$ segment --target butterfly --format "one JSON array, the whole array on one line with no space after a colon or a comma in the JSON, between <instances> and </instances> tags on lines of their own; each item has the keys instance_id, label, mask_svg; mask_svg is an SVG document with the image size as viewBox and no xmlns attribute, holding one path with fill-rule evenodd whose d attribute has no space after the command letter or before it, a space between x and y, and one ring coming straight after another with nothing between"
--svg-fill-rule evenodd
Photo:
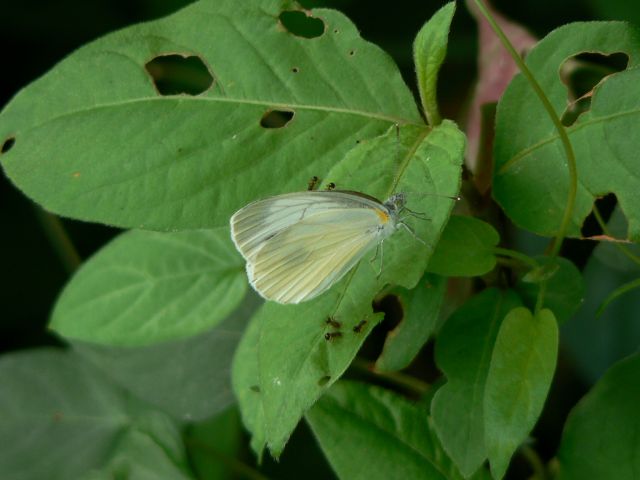
<instances>
[{"instance_id":1,"label":"butterfly","mask_svg":"<svg viewBox=\"0 0 640 480\"><path fill-rule=\"evenodd\" d=\"M403 222L401 215L406 209L406 194L396 193L384 202L363 193L337 190L321 191L310 190L275 196L250 203L236 212L230 219L232 241L245 260L248 279L253 288L266 299L285 304L295 304L313 299L327 290L353 268L369 250L380 244L402 225L413 234L410 227Z\"/></svg>"}]
</instances>

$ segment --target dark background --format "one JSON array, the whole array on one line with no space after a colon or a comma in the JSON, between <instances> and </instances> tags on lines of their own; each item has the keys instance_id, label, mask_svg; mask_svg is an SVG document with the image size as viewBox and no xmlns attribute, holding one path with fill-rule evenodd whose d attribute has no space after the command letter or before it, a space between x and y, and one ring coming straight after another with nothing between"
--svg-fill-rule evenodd
<instances>
[{"instance_id":1,"label":"dark background","mask_svg":"<svg viewBox=\"0 0 640 480\"><path fill-rule=\"evenodd\" d=\"M83 44L116 29L169 14L190 2L186 0L56 0L44 1L24 0L20 2L3 2L0 33L1 63L0 106L4 106L14 94L54 66L57 62ZM45 330L49 311L70 273L46 234L52 220L11 184L2 173L0 177L0 308L0 352L59 342ZM356 24L364 38L377 44L393 56L400 67L408 84L415 87L411 46L415 35L424 22L446 2L439 0L408 0L391 2L379 0L301 1L305 7L325 6L341 10ZM618 19L632 21L640 26L640 2L625 0L544 0L530 1L496 0L493 5L504 14L527 28L540 38L556 27L573 21ZM477 48L475 23L460 1L450 37L448 55L439 85L439 93L444 115L458 120L467 102L476 72L475 59ZM623 345L615 345L598 365L579 365L566 371L578 373L579 378L556 383L553 391L561 398L545 411L548 429L539 436L551 438L545 454L551 457L567 410L607 366L636 347L640 333L636 327ZM100 225L64 220L63 224L82 259L86 259L119 231ZM293 438L283 458L298 456L314 463L306 450L310 443ZM589 250L569 252L565 250L580 267L585 264ZM569 365L584 352L565 350L561 355ZM568 329L568 340L579 346L582 340ZM637 308L629 313L635 318L639 317ZM619 327L614 323L607 327L613 331ZM573 330L583 330L578 322ZM298 431L297 436L309 434Z\"/></svg>"}]
</instances>

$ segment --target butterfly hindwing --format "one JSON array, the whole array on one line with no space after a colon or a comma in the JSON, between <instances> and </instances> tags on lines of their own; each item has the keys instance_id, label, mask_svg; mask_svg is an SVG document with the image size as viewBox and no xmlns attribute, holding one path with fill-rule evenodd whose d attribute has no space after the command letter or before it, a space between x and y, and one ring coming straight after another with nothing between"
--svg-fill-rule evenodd
<instances>
[{"instance_id":1,"label":"butterfly hindwing","mask_svg":"<svg viewBox=\"0 0 640 480\"><path fill-rule=\"evenodd\" d=\"M317 211L283 229L261 244L247 261L247 272L252 285L263 297L282 303L297 303L311 299L322 293L341 278L378 242L380 218L373 208L344 208L343 204L341 208Z\"/></svg>"}]
</instances>

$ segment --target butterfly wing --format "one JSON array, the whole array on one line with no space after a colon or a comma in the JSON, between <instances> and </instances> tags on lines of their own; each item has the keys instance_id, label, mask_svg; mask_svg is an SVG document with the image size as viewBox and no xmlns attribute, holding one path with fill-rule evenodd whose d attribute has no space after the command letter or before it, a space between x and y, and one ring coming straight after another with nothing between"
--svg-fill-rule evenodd
<instances>
[{"instance_id":1,"label":"butterfly wing","mask_svg":"<svg viewBox=\"0 0 640 480\"><path fill-rule=\"evenodd\" d=\"M232 238L237 248L247 261L253 259L256 253L263 244L280 232L297 223L318 213L348 208L379 209L383 206L373 198L348 192L334 191L310 191L293 193L276 196L250 203L232 216L230 221Z\"/></svg>"},{"instance_id":2,"label":"butterfly wing","mask_svg":"<svg viewBox=\"0 0 640 480\"><path fill-rule=\"evenodd\" d=\"M294 223L267 240L262 245L247 262L247 270L250 283L265 298L282 303L297 303L312 299L325 291L344 276L362 257L367 251L377 244L379 236L380 217L373 208L337 208L316 213Z\"/></svg>"}]
</instances>

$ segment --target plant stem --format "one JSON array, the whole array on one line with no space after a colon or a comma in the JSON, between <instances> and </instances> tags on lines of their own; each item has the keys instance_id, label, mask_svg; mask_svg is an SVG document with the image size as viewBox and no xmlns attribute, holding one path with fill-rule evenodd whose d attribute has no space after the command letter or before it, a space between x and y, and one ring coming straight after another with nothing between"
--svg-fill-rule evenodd
<instances>
[{"instance_id":1,"label":"plant stem","mask_svg":"<svg viewBox=\"0 0 640 480\"><path fill-rule=\"evenodd\" d=\"M397 372L386 372L376 371L373 364L359 358L355 358L351 365L354 369L366 374L381 378L401 387L405 388L421 396L428 392L431 387L429 384L412 376Z\"/></svg>"},{"instance_id":2,"label":"plant stem","mask_svg":"<svg viewBox=\"0 0 640 480\"><path fill-rule=\"evenodd\" d=\"M616 242L614 242L615 246L625 255L633 262L640 266L640 258L631 252L626 246ZM605 235L613 237L610 232L604 220L595 204L594 203L593 212L596 219L603 231Z\"/></svg>"},{"instance_id":3,"label":"plant stem","mask_svg":"<svg viewBox=\"0 0 640 480\"><path fill-rule=\"evenodd\" d=\"M204 442L193 439L186 439L185 441L186 445L203 451L210 455L231 469L235 473L242 478L246 478L252 480L268 480L268 478L258 471L234 458L232 458L219 452L214 448Z\"/></svg>"},{"instance_id":4,"label":"plant stem","mask_svg":"<svg viewBox=\"0 0 640 480\"><path fill-rule=\"evenodd\" d=\"M39 221L50 243L57 254L66 271L71 274L80 266L81 260L77 251L66 231L62 223L58 217L36 206L36 213Z\"/></svg>"},{"instance_id":5,"label":"plant stem","mask_svg":"<svg viewBox=\"0 0 640 480\"><path fill-rule=\"evenodd\" d=\"M493 250L495 254L515 259L524 264L535 268L539 266L539 262L533 258L521 252L513 250L500 247L494 247Z\"/></svg>"},{"instance_id":6,"label":"plant stem","mask_svg":"<svg viewBox=\"0 0 640 480\"><path fill-rule=\"evenodd\" d=\"M474 0L477 6L521 71L542 103L557 131L566 154L569 173L569 188L567 201L560 227L557 232L549 255L551 259L555 259L558 255L572 216L577 194L577 169L575 155L567 132L554 108L534 76L495 20L485 6L482 0ZM546 280L541 284L536 305L536 311L544 305L544 299Z\"/></svg>"},{"instance_id":7,"label":"plant stem","mask_svg":"<svg viewBox=\"0 0 640 480\"><path fill-rule=\"evenodd\" d=\"M520 451L527 461L532 469L534 474L533 478L537 480L547 480L548 476L544 465L538 454L534 449L527 445L523 445L520 447Z\"/></svg>"}]
</instances>

